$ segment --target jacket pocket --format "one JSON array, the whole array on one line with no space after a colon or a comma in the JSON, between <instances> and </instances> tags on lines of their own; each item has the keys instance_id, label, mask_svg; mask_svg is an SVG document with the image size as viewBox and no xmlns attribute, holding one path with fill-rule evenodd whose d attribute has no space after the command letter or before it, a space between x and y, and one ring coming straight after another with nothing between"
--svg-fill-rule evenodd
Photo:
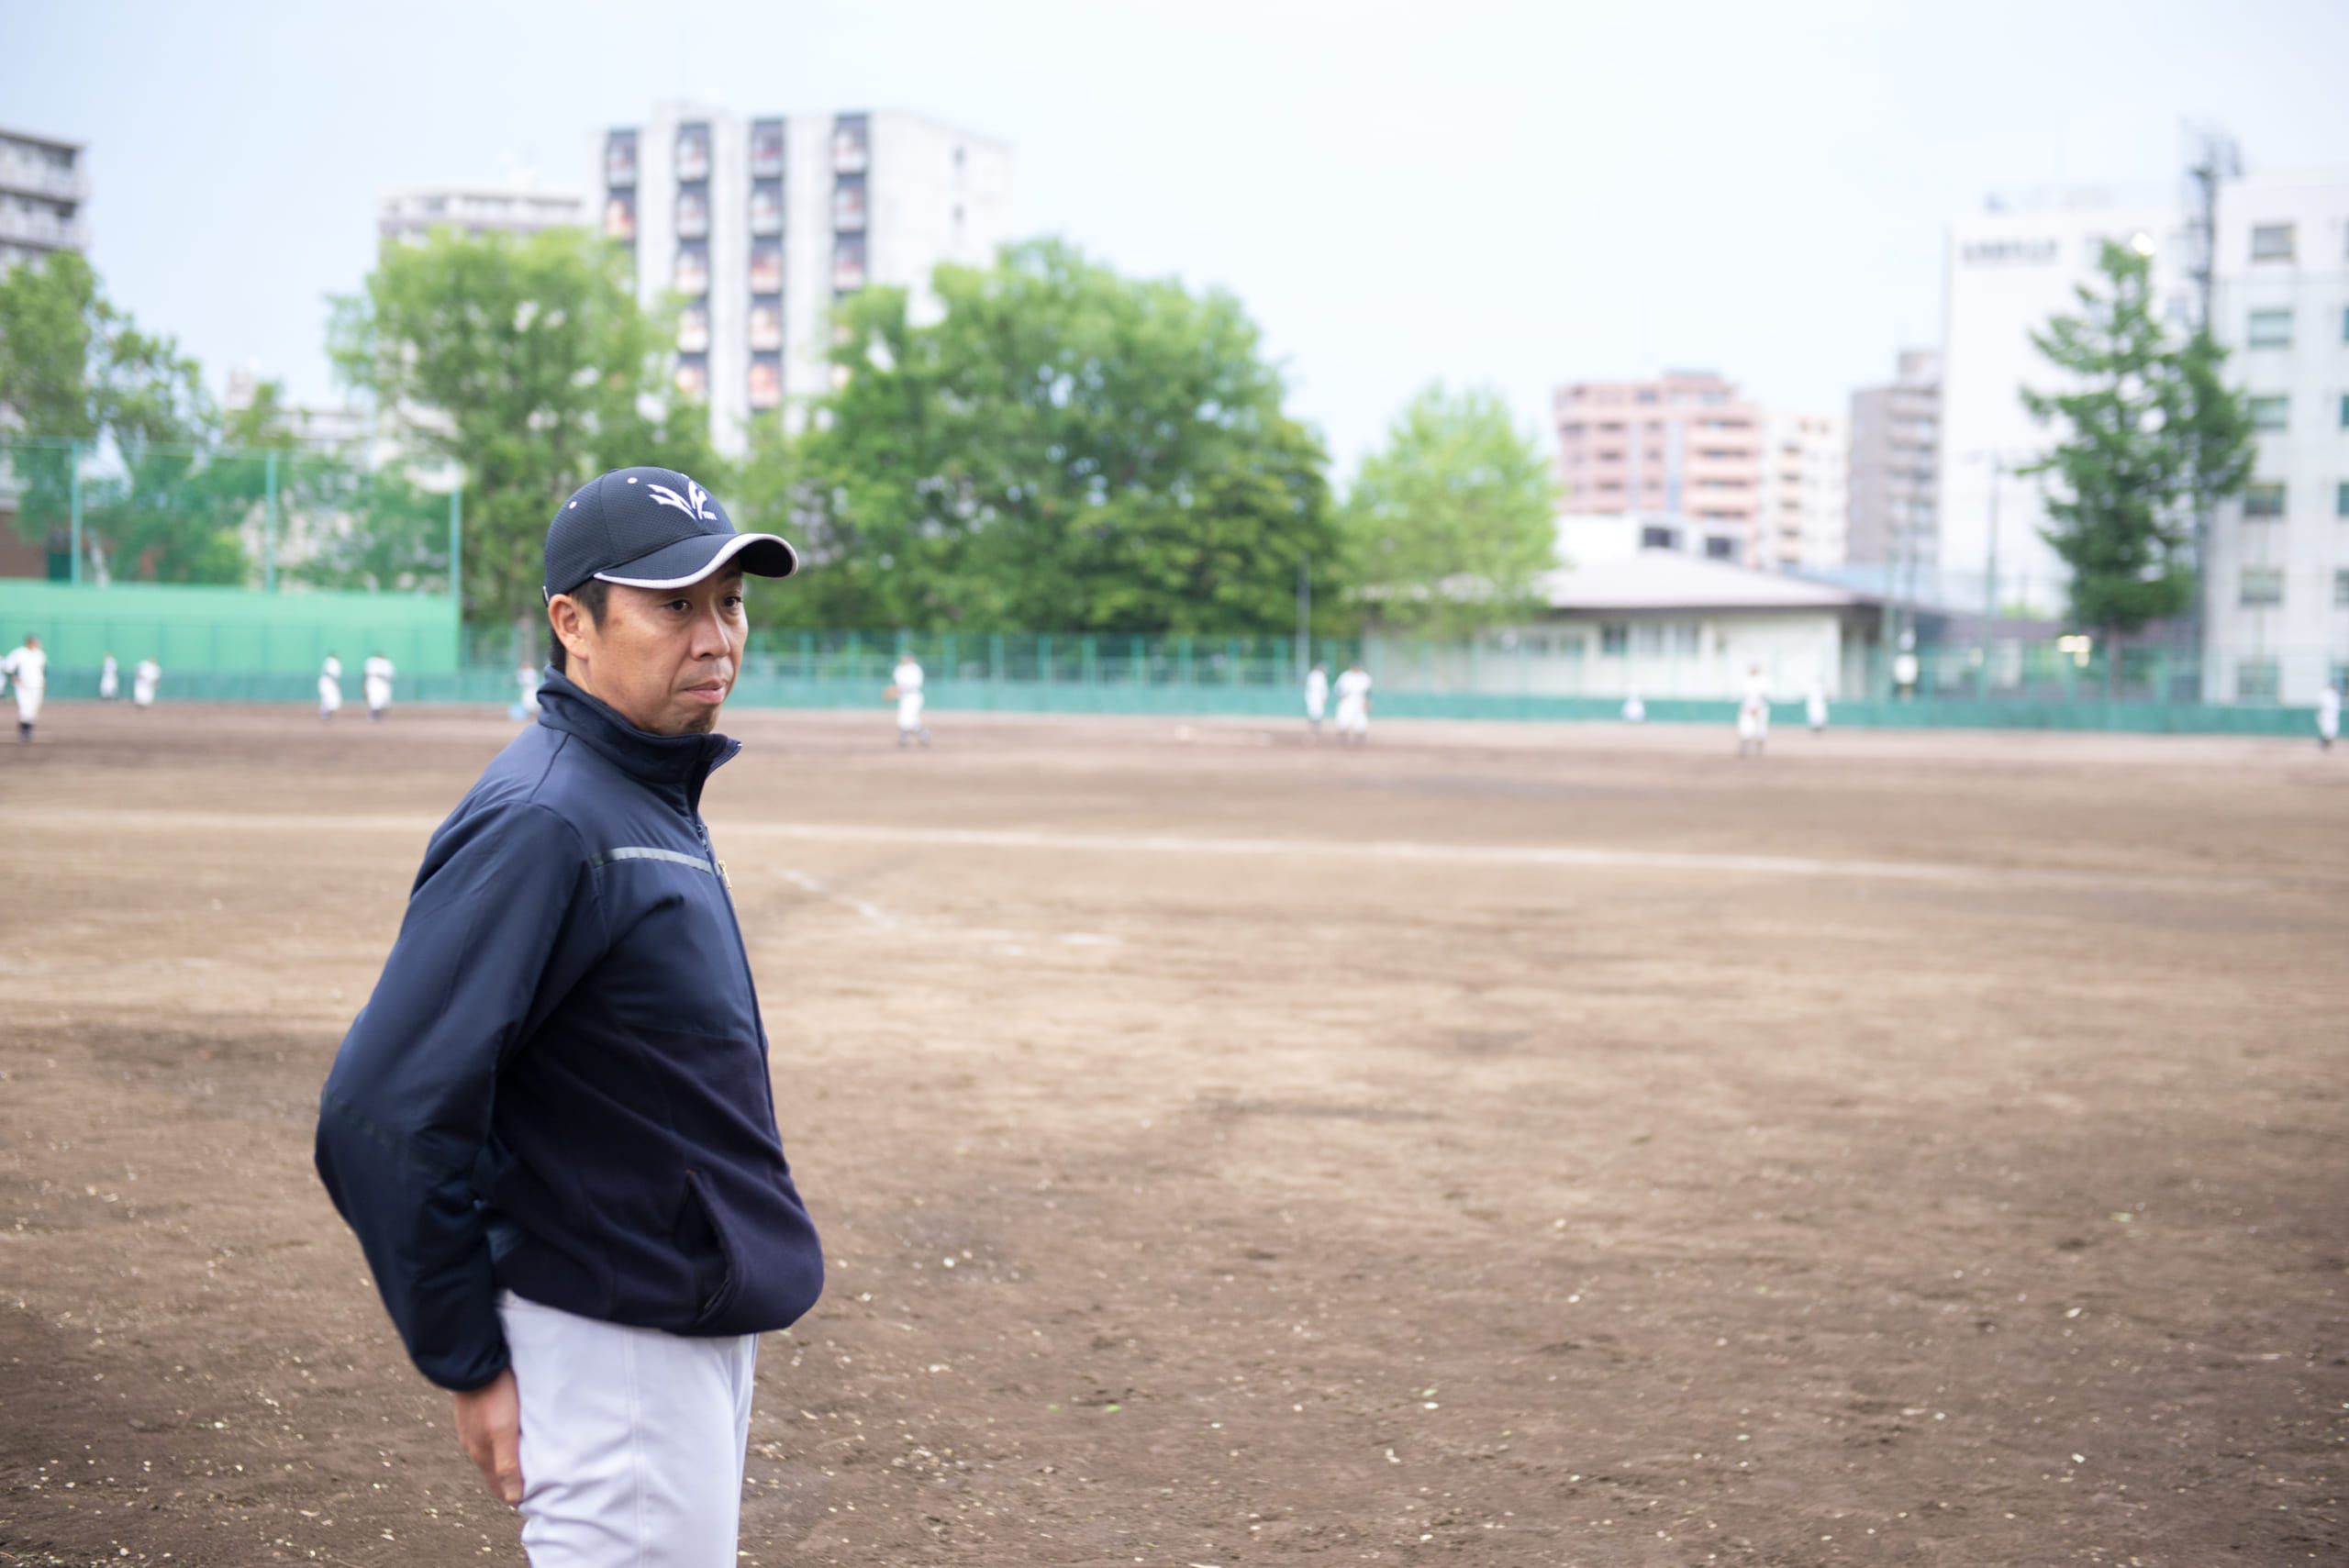
<instances>
[{"instance_id":1,"label":"jacket pocket","mask_svg":"<svg viewBox=\"0 0 2349 1568\"><path fill-rule=\"evenodd\" d=\"M741 1272L734 1240L728 1231L721 1206L716 1202L706 1175L690 1169L685 1173L686 1190L678 1229L678 1239L693 1269L696 1301L694 1322L697 1326L714 1319L729 1307L741 1289Z\"/></svg>"}]
</instances>

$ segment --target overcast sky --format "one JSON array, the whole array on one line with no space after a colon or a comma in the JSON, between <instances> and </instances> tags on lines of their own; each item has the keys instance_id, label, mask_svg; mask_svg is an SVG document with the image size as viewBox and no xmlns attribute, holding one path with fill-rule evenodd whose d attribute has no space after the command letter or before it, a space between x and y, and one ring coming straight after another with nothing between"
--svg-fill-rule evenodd
<instances>
[{"instance_id":1,"label":"overcast sky","mask_svg":"<svg viewBox=\"0 0 2349 1568\"><path fill-rule=\"evenodd\" d=\"M881 0L838 4L599 3L204 4L0 0L0 124L88 143L95 260L114 299L201 357L212 384L246 361L311 402L339 397L321 350L327 294L354 290L371 262L379 188L537 172L541 183L587 185L595 133L683 95L751 112L894 107L923 111L1012 143L1018 232L1060 234L1123 270L1231 289L1247 306L1290 378L1294 403L1348 467L1416 388L1431 379L1497 384L1530 428L1562 380L1716 367L1773 404L1840 410L1852 387L1886 375L1898 347L1938 339L1941 228L1994 190L2071 181L2175 186L2187 118L2222 123L2255 167L2349 162L2349 6L2339 0L2234 0L2208 4L1974 0L1945 4L1568 4Z\"/></svg>"}]
</instances>

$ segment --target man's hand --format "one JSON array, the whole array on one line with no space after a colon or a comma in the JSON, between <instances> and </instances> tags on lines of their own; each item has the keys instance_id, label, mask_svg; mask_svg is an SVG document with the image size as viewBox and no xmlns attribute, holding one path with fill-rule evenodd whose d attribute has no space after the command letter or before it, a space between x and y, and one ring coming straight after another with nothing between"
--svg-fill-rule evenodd
<instances>
[{"instance_id":1,"label":"man's hand","mask_svg":"<svg viewBox=\"0 0 2349 1568\"><path fill-rule=\"evenodd\" d=\"M490 1491L507 1504L518 1507L524 1492L518 1460L518 1395L511 1367L480 1388L454 1394L455 1421L460 1445L478 1467Z\"/></svg>"}]
</instances>

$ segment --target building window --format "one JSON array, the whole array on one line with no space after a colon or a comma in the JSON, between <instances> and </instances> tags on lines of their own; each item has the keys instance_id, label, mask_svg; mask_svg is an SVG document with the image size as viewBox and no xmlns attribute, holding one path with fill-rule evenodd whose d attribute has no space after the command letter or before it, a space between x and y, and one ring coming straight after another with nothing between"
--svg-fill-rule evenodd
<instances>
[{"instance_id":1,"label":"building window","mask_svg":"<svg viewBox=\"0 0 2349 1568\"><path fill-rule=\"evenodd\" d=\"M2288 309L2262 309L2249 313L2245 342L2249 348L2289 347L2292 336L2293 312Z\"/></svg>"},{"instance_id":2,"label":"building window","mask_svg":"<svg viewBox=\"0 0 2349 1568\"><path fill-rule=\"evenodd\" d=\"M1629 627L1622 622L1601 623L1599 630L1600 653L1604 656L1624 656L1629 651Z\"/></svg>"},{"instance_id":3,"label":"building window","mask_svg":"<svg viewBox=\"0 0 2349 1568\"><path fill-rule=\"evenodd\" d=\"M782 401L782 369L779 357L763 355L753 360L748 372L748 402L753 409L766 409L779 406Z\"/></svg>"},{"instance_id":4,"label":"building window","mask_svg":"<svg viewBox=\"0 0 2349 1568\"><path fill-rule=\"evenodd\" d=\"M632 243L636 238L635 192L631 189L611 191L607 198L604 217L604 232L607 238L618 242Z\"/></svg>"},{"instance_id":5,"label":"building window","mask_svg":"<svg viewBox=\"0 0 2349 1568\"><path fill-rule=\"evenodd\" d=\"M869 163L869 132L867 117L862 114L840 116L836 117L831 144L834 173L863 172Z\"/></svg>"},{"instance_id":6,"label":"building window","mask_svg":"<svg viewBox=\"0 0 2349 1568\"><path fill-rule=\"evenodd\" d=\"M1668 527L1653 526L1645 526L1642 528L1640 549L1644 550L1673 550L1676 545L1675 531Z\"/></svg>"},{"instance_id":7,"label":"building window","mask_svg":"<svg viewBox=\"0 0 2349 1568\"><path fill-rule=\"evenodd\" d=\"M775 295L782 293L784 274L781 246L774 241L762 241L752 244L749 265L749 288L753 295Z\"/></svg>"},{"instance_id":8,"label":"building window","mask_svg":"<svg viewBox=\"0 0 2349 1568\"><path fill-rule=\"evenodd\" d=\"M784 174L785 143L785 127L780 119L754 121L751 129L749 155L750 172L752 180L779 180Z\"/></svg>"},{"instance_id":9,"label":"building window","mask_svg":"<svg viewBox=\"0 0 2349 1568\"><path fill-rule=\"evenodd\" d=\"M2343 394L2341 399L2340 407L2340 422L2343 428L2349 428L2349 394Z\"/></svg>"},{"instance_id":10,"label":"building window","mask_svg":"<svg viewBox=\"0 0 2349 1568\"><path fill-rule=\"evenodd\" d=\"M2248 660L2239 663L2237 671L2237 700L2243 702L2272 702L2277 700L2279 685L2279 664L2275 660Z\"/></svg>"},{"instance_id":11,"label":"building window","mask_svg":"<svg viewBox=\"0 0 2349 1568\"><path fill-rule=\"evenodd\" d=\"M749 206L749 225L753 236L778 236L784 228L783 185L780 181L770 180L754 183L751 189Z\"/></svg>"},{"instance_id":12,"label":"building window","mask_svg":"<svg viewBox=\"0 0 2349 1568\"><path fill-rule=\"evenodd\" d=\"M1733 538L1720 536L1709 536L1706 540L1705 553L1708 558L1725 561L1733 560L1736 554L1737 540Z\"/></svg>"},{"instance_id":13,"label":"building window","mask_svg":"<svg viewBox=\"0 0 2349 1568\"><path fill-rule=\"evenodd\" d=\"M2251 258L2253 261L2289 261L2295 258L2294 224L2254 225L2251 232Z\"/></svg>"},{"instance_id":14,"label":"building window","mask_svg":"<svg viewBox=\"0 0 2349 1568\"><path fill-rule=\"evenodd\" d=\"M2252 396L2247 401L2252 429L2261 431L2281 431L2288 427L2288 396L2280 395Z\"/></svg>"},{"instance_id":15,"label":"building window","mask_svg":"<svg viewBox=\"0 0 2349 1568\"><path fill-rule=\"evenodd\" d=\"M1633 626L1631 629L1631 651L1635 656L1653 658L1664 654L1665 628L1662 622L1643 621Z\"/></svg>"},{"instance_id":16,"label":"building window","mask_svg":"<svg viewBox=\"0 0 2349 1568\"><path fill-rule=\"evenodd\" d=\"M707 294L709 284L707 250L704 243L680 245L676 253L673 274L673 292L688 296L696 296Z\"/></svg>"},{"instance_id":17,"label":"building window","mask_svg":"<svg viewBox=\"0 0 2349 1568\"><path fill-rule=\"evenodd\" d=\"M696 184L683 187L677 192L675 210L675 232L680 239L696 239L706 238L709 233L710 214L707 185Z\"/></svg>"},{"instance_id":18,"label":"building window","mask_svg":"<svg viewBox=\"0 0 2349 1568\"><path fill-rule=\"evenodd\" d=\"M2286 485L2279 482L2264 482L2251 484L2246 488L2243 497L2243 516L2247 518L2279 517L2285 513Z\"/></svg>"},{"instance_id":19,"label":"building window","mask_svg":"<svg viewBox=\"0 0 2349 1568\"><path fill-rule=\"evenodd\" d=\"M860 174L841 176L836 181L832 207L832 226L836 232L845 233L861 232L865 229L867 215L866 183L864 177Z\"/></svg>"},{"instance_id":20,"label":"building window","mask_svg":"<svg viewBox=\"0 0 2349 1568\"><path fill-rule=\"evenodd\" d=\"M706 352L710 345L710 327L709 313L707 306L696 304L684 307L679 313L676 343L677 350L682 353L697 354Z\"/></svg>"},{"instance_id":21,"label":"building window","mask_svg":"<svg viewBox=\"0 0 2349 1568\"><path fill-rule=\"evenodd\" d=\"M637 133L633 130L614 130L607 137L606 153L606 185L614 188L631 188L637 184Z\"/></svg>"},{"instance_id":22,"label":"building window","mask_svg":"<svg viewBox=\"0 0 2349 1568\"><path fill-rule=\"evenodd\" d=\"M2336 488L2336 516L2349 519L2349 482L2340 482Z\"/></svg>"},{"instance_id":23,"label":"building window","mask_svg":"<svg viewBox=\"0 0 2349 1568\"><path fill-rule=\"evenodd\" d=\"M2243 567L2241 573L2240 603L2243 607L2268 607L2281 606L2284 596L2284 574L2282 569L2275 567Z\"/></svg>"},{"instance_id":24,"label":"building window","mask_svg":"<svg viewBox=\"0 0 2349 1568\"><path fill-rule=\"evenodd\" d=\"M866 255L864 236L861 234L843 234L836 236L832 260L832 286L837 293L853 292L863 287L866 280Z\"/></svg>"},{"instance_id":25,"label":"building window","mask_svg":"<svg viewBox=\"0 0 2349 1568\"><path fill-rule=\"evenodd\" d=\"M707 356L682 357L675 370L675 386L680 395L691 399L701 400L707 398L708 383Z\"/></svg>"},{"instance_id":26,"label":"building window","mask_svg":"<svg viewBox=\"0 0 2349 1568\"><path fill-rule=\"evenodd\" d=\"M2333 603L2336 607L2349 607L2349 568L2335 568L2333 584Z\"/></svg>"},{"instance_id":27,"label":"building window","mask_svg":"<svg viewBox=\"0 0 2349 1568\"><path fill-rule=\"evenodd\" d=\"M710 171L710 133L707 124L689 124L679 127L674 150L674 177L683 183L707 180Z\"/></svg>"},{"instance_id":28,"label":"building window","mask_svg":"<svg viewBox=\"0 0 2349 1568\"><path fill-rule=\"evenodd\" d=\"M783 320L780 300L773 297L754 299L749 312L746 331L746 339L750 348L755 351L779 350L783 344Z\"/></svg>"}]
</instances>

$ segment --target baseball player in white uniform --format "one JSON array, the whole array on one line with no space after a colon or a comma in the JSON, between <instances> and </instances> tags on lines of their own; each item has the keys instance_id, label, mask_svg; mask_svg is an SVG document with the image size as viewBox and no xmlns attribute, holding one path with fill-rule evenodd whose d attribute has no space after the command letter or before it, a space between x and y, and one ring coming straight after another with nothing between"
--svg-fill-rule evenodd
<instances>
[{"instance_id":1,"label":"baseball player in white uniform","mask_svg":"<svg viewBox=\"0 0 2349 1568\"><path fill-rule=\"evenodd\" d=\"M46 657L38 635L28 634L23 642L0 661L0 676L14 682L20 742L30 743L45 691Z\"/></svg>"},{"instance_id":2,"label":"baseball player in white uniform","mask_svg":"<svg viewBox=\"0 0 2349 1568\"><path fill-rule=\"evenodd\" d=\"M133 670L132 699L135 706L143 711L152 705L160 681L161 670L158 662L150 657L141 661Z\"/></svg>"},{"instance_id":3,"label":"baseball player in white uniform","mask_svg":"<svg viewBox=\"0 0 2349 1568\"><path fill-rule=\"evenodd\" d=\"M1325 665L1316 662L1309 670L1305 682L1305 702L1310 734L1318 740L1324 717L1330 689L1330 683Z\"/></svg>"},{"instance_id":4,"label":"baseball player in white uniform","mask_svg":"<svg viewBox=\"0 0 2349 1568\"><path fill-rule=\"evenodd\" d=\"M1809 685L1806 700L1806 717L1809 728L1814 734L1822 732L1828 720L1829 713L1828 700L1822 681L1815 675Z\"/></svg>"},{"instance_id":5,"label":"baseball player in white uniform","mask_svg":"<svg viewBox=\"0 0 2349 1568\"><path fill-rule=\"evenodd\" d=\"M1737 716L1738 755L1761 754L1766 740L1769 717L1767 684L1757 666L1750 666Z\"/></svg>"},{"instance_id":6,"label":"baseball player in white uniform","mask_svg":"<svg viewBox=\"0 0 2349 1568\"><path fill-rule=\"evenodd\" d=\"M362 686L370 721L380 720L392 699L393 685L395 671L392 662L377 651L367 659L362 667Z\"/></svg>"},{"instance_id":7,"label":"baseball player in white uniform","mask_svg":"<svg viewBox=\"0 0 2349 1568\"><path fill-rule=\"evenodd\" d=\"M118 667L115 656L109 651L103 656L98 690L101 700L111 702L117 699L120 694Z\"/></svg>"},{"instance_id":8,"label":"baseball player in white uniform","mask_svg":"<svg viewBox=\"0 0 2349 1568\"><path fill-rule=\"evenodd\" d=\"M324 660L317 684L321 720L328 722L342 705L343 698L340 683L343 669L338 656L330 652Z\"/></svg>"},{"instance_id":9,"label":"baseball player in white uniform","mask_svg":"<svg viewBox=\"0 0 2349 1568\"><path fill-rule=\"evenodd\" d=\"M538 694L540 682L540 669L526 662L518 668L516 677L518 698L512 717L526 719L535 719L539 712Z\"/></svg>"},{"instance_id":10,"label":"baseball player in white uniform","mask_svg":"<svg viewBox=\"0 0 2349 1568\"><path fill-rule=\"evenodd\" d=\"M2319 694L2316 714L2317 726L2321 750L2329 751L2338 736L2340 724L2341 693L2337 683L2326 684Z\"/></svg>"},{"instance_id":11,"label":"baseball player in white uniform","mask_svg":"<svg viewBox=\"0 0 2349 1568\"><path fill-rule=\"evenodd\" d=\"M922 669L910 653L903 654L892 675L892 684L884 694L885 699L894 699L897 705L897 742L900 747L914 743L928 747L931 738L922 721L924 703Z\"/></svg>"},{"instance_id":12,"label":"baseball player in white uniform","mask_svg":"<svg viewBox=\"0 0 2349 1568\"><path fill-rule=\"evenodd\" d=\"M1341 743L1365 744L1371 699L1372 677L1359 662L1340 674L1335 684L1336 706L1335 723Z\"/></svg>"},{"instance_id":13,"label":"baseball player in white uniform","mask_svg":"<svg viewBox=\"0 0 2349 1568\"><path fill-rule=\"evenodd\" d=\"M1625 722L1632 724L1643 724L1646 716L1644 703L1637 686L1633 685L1628 691L1620 715Z\"/></svg>"}]
</instances>

